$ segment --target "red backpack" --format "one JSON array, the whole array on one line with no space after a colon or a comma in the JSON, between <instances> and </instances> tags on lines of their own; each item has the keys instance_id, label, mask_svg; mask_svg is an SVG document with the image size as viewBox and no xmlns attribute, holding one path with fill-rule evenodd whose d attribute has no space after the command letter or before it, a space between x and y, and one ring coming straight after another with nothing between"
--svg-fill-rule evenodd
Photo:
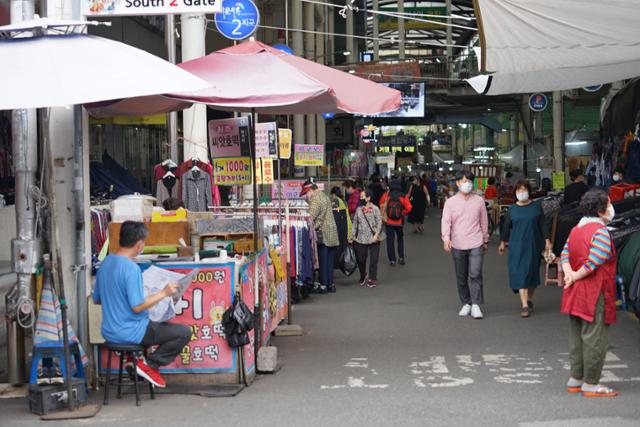
<instances>
[{"instance_id":1,"label":"red backpack","mask_svg":"<svg viewBox=\"0 0 640 427\"><path fill-rule=\"evenodd\" d=\"M387 218L395 221L402 220L403 216L403 204L398 196L392 196L387 203Z\"/></svg>"}]
</instances>

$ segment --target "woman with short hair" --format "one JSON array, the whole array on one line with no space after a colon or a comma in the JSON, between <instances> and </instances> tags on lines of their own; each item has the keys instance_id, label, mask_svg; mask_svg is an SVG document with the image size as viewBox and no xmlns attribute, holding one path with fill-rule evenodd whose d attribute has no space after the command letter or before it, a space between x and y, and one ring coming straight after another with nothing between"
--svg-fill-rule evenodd
<instances>
[{"instance_id":1,"label":"woman with short hair","mask_svg":"<svg viewBox=\"0 0 640 427\"><path fill-rule=\"evenodd\" d=\"M530 196L532 192L529 180L518 180L515 187L516 203L511 205L505 217L504 225L501 231L501 241L499 247L499 254L504 255L508 244L509 252L508 260L509 268L509 286L515 293L519 293L522 308L521 317L528 318L533 311L533 298L535 290L540 285L540 273L541 255L545 246L550 247L551 243L549 239L547 223L540 203L531 201Z\"/></svg>"},{"instance_id":2,"label":"woman with short hair","mask_svg":"<svg viewBox=\"0 0 640 427\"><path fill-rule=\"evenodd\" d=\"M561 312L570 316L570 359L571 374L567 386L568 393L581 393L586 397L613 397L619 394L610 388L599 384L608 346L608 327L616 321L616 284L615 280L617 259L607 225L615 217L615 211L608 196L603 190L595 189L587 192L581 199L580 207L584 215L578 225L572 229L561 256L561 264L564 274L564 287L562 299Z\"/></svg>"}]
</instances>

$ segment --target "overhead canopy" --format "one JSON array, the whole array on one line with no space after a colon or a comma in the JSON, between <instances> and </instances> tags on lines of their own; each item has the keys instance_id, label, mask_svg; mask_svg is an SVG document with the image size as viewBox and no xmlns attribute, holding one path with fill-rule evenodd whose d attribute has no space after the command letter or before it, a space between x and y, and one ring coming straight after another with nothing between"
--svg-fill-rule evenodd
<instances>
[{"instance_id":1,"label":"overhead canopy","mask_svg":"<svg viewBox=\"0 0 640 427\"><path fill-rule=\"evenodd\" d=\"M151 97L122 100L106 105L86 105L92 116L99 116L155 114L184 108L185 102L200 102L222 110L235 111L250 111L254 109L262 114L313 114L342 112L369 115L392 111L400 107L402 94L398 91L384 86L317 63L294 56L259 42L248 41L178 65L183 69L207 81L211 86L194 94L172 93L173 101L166 97Z\"/></svg>"},{"instance_id":2,"label":"overhead canopy","mask_svg":"<svg viewBox=\"0 0 640 427\"><path fill-rule=\"evenodd\" d=\"M491 95L565 90L607 83L640 76L640 6L636 0L477 0L476 8L483 50L483 70L486 74L467 80L477 92Z\"/></svg>"},{"instance_id":3,"label":"overhead canopy","mask_svg":"<svg viewBox=\"0 0 640 427\"><path fill-rule=\"evenodd\" d=\"M53 107L102 101L108 99L164 93L171 91L194 91L207 86L205 82L172 64L142 50L114 41L95 36L62 30L78 25L75 21L56 21L44 19L38 19L0 28L0 110ZM56 34L41 35L44 28Z\"/></svg>"}]
</instances>

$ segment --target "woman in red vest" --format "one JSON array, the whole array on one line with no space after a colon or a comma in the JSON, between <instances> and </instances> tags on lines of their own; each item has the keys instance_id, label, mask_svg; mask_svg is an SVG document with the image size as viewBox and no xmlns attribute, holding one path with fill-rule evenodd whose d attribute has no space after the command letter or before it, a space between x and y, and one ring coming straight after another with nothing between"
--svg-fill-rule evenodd
<instances>
[{"instance_id":1,"label":"woman in red vest","mask_svg":"<svg viewBox=\"0 0 640 427\"><path fill-rule=\"evenodd\" d=\"M613 219L615 212L607 194L602 190L595 189L590 191L583 196L580 206L585 215L577 226L573 228L562 253L561 261L565 283L562 300L561 312L570 315L570 354L571 376L567 385L567 391L571 393L581 393L586 397L612 397L618 394L610 388L599 384L607 350L608 340L608 327L616 321L616 286L615 282L616 266L616 255L606 224Z\"/></svg>"}]
</instances>

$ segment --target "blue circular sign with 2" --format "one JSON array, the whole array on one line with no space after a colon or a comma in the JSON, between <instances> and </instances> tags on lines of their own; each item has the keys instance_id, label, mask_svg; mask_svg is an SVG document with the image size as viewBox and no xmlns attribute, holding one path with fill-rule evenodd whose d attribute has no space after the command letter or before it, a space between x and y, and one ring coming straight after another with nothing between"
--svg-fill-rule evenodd
<instances>
[{"instance_id":1,"label":"blue circular sign with 2","mask_svg":"<svg viewBox=\"0 0 640 427\"><path fill-rule=\"evenodd\" d=\"M237 40L242 40L251 36L256 30L259 24L260 18L260 14L258 8L252 0L224 0L222 6L222 12L215 13L215 21L218 31L228 39Z\"/></svg>"},{"instance_id":2,"label":"blue circular sign with 2","mask_svg":"<svg viewBox=\"0 0 640 427\"><path fill-rule=\"evenodd\" d=\"M529 101L529 106L532 111L537 112L542 112L547 108L548 104L548 98L543 93L537 93L530 96Z\"/></svg>"},{"instance_id":3,"label":"blue circular sign with 2","mask_svg":"<svg viewBox=\"0 0 640 427\"><path fill-rule=\"evenodd\" d=\"M596 85L584 87L583 90L591 93L598 92L603 86L601 83L600 85Z\"/></svg>"}]
</instances>

